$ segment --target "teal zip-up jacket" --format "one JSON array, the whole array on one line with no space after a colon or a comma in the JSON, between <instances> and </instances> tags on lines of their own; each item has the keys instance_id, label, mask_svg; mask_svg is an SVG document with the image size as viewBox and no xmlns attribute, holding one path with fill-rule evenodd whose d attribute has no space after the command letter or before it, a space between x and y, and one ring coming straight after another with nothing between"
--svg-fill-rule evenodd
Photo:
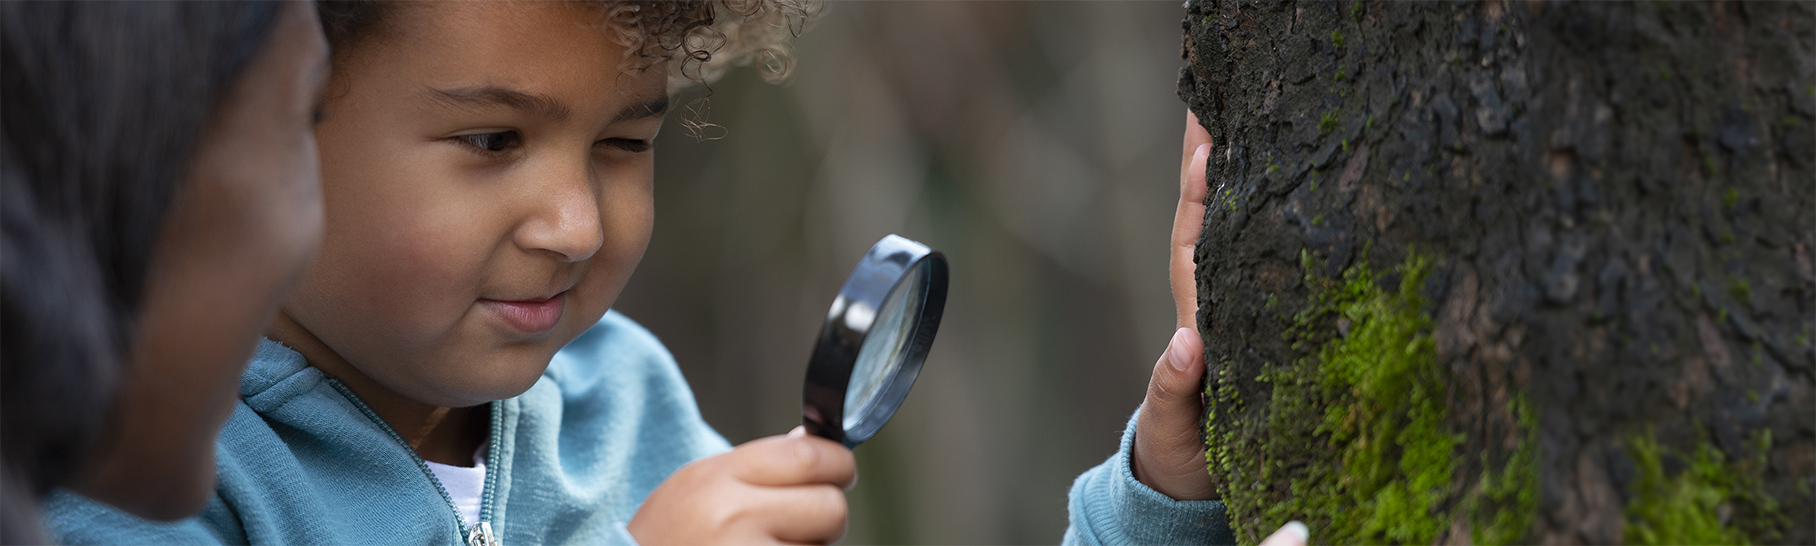
<instances>
[{"instance_id":1,"label":"teal zip-up jacket","mask_svg":"<svg viewBox=\"0 0 1816 546\"><path fill-rule=\"evenodd\" d=\"M56 491L45 503L46 522L61 542L82 544L211 543L294 544L464 544L479 522L464 522L423 461L347 387L312 367L296 352L268 339L260 345L240 383L243 398L221 433L217 446L218 482L215 497L198 517L167 523L148 521L66 491ZM726 441L705 423L672 357L653 335L614 310L555 356L542 377L525 393L493 404L481 519L504 545L571 543L634 544L624 526L649 492L683 464L730 449Z\"/></svg>"}]
</instances>

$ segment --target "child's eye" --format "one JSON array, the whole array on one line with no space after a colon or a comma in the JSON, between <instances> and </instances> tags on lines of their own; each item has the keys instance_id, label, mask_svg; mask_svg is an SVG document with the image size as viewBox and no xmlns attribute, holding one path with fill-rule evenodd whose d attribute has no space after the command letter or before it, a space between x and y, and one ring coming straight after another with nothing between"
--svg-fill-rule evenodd
<instances>
[{"instance_id":1,"label":"child's eye","mask_svg":"<svg viewBox=\"0 0 1816 546\"><path fill-rule=\"evenodd\" d=\"M599 141L599 144L615 148L634 153L640 153L650 151L653 147L653 142L649 140L644 140L617 138L612 138Z\"/></svg>"},{"instance_id":2,"label":"child's eye","mask_svg":"<svg viewBox=\"0 0 1816 546\"><path fill-rule=\"evenodd\" d=\"M508 130L499 132L456 136L458 140L479 149L491 152L501 152L520 145L522 140L521 134L515 130Z\"/></svg>"}]
</instances>

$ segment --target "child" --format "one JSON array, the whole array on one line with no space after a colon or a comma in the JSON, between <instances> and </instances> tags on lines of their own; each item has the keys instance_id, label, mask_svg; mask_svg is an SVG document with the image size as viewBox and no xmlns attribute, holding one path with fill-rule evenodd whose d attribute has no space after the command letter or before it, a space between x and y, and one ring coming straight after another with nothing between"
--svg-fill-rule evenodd
<instances>
[{"instance_id":1,"label":"child","mask_svg":"<svg viewBox=\"0 0 1816 546\"><path fill-rule=\"evenodd\" d=\"M1181 166L1180 193L1170 247L1169 278L1176 305L1176 332L1155 366L1144 402L1123 432L1119 450L1103 463L1078 476L1068 495L1069 525L1063 537L1064 544L1233 544L1235 539L1228 524L1224 506L1218 499L1217 484L1206 468L1205 447L1199 436L1198 420L1204 411L1198 393L1204 373L1203 344L1196 329L1197 297L1193 258L1205 210L1207 162L1212 145L1210 135L1193 114L1187 113ZM1309 539L1309 528L1293 520L1265 539L1260 546L1304 546Z\"/></svg>"},{"instance_id":2,"label":"child","mask_svg":"<svg viewBox=\"0 0 1816 546\"><path fill-rule=\"evenodd\" d=\"M844 447L799 433L751 442L733 450L704 423L671 357L651 335L609 308L643 253L651 226L652 143L668 105L668 55L694 60L714 14L701 2L323 3L323 22L336 56L323 121L318 126L326 225L321 253L278 317L240 384L243 400L220 437L218 494L198 519L156 525L62 492L48 504L54 528L69 542L497 543L830 542L842 534L854 462Z\"/></svg>"}]
</instances>

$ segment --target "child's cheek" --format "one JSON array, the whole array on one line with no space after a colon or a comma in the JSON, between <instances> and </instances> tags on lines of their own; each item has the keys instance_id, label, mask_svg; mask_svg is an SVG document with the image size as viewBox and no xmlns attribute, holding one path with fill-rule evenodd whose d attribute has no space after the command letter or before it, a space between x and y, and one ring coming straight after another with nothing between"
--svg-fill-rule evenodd
<instances>
[{"instance_id":1,"label":"child's cheek","mask_svg":"<svg viewBox=\"0 0 1816 546\"><path fill-rule=\"evenodd\" d=\"M362 259L361 269L366 276L368 311L387 322L386 328L411 339L399 340L410 346L445 336L468 311L476 299L487 251L493 246L483 240L480 232L485 222L474 221L471 215L418 203L414 209L407 205L386 216L369 235L372 243ZM470 221L453 221L463 217Z\"/></svg>"}]
</instances>

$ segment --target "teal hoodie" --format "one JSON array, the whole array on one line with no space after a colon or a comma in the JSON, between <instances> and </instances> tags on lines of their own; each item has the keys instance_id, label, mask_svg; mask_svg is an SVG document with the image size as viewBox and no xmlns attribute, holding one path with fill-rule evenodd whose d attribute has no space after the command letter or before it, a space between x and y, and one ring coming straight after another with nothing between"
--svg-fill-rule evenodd
<instances>
[{"instance_id":1,"label":"teal hoodie","mask_svg":"<svg viewBox=\"0 0 1816 546\"><path fill-rule=\"evenodd\" d=\"M198 517L167 523L148 521L66 491L55 491L45 504L48 526L66 543L465 544L477 522L463 522L445 491L415 452L344 384L307 365L301 354L268 339L260 345L241 381L242 399L222 431L217 447L218 482L215 496ZM505 545L559 543L634 544L624 526L650 491L683 464L730 449L726 441L705 423L672 357L653 335L614 310L556 355L540 379L526 393L493 404L481 519Z\"/></svg>"}]
</instances>

